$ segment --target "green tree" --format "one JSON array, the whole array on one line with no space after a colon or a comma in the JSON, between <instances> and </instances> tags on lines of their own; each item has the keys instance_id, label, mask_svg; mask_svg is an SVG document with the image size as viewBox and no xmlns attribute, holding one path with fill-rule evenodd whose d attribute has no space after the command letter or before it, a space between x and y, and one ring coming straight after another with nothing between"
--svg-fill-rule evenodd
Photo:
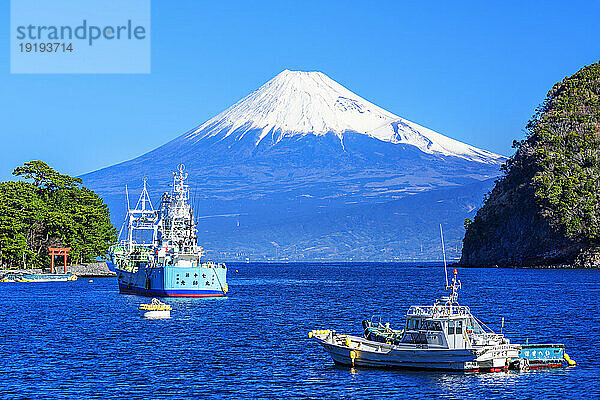
<instances>
[{"instance_id":1,"label":"green tree","mask_svg":"<svg viewBox=\"0 0 600 400\"><path fill-rule=\"evenodd\" d=\"M465 230L467 230L469 226L470 226L472 222L469 218L465 218L464 225Z\"/></svg>"},{"instance_id":2,"label":"green tree","mask_svg":"<svg viewBox=\"0 0 600 400\"><path fill-rule=\"evenodd\" d=\"M37 160L27 162L22 166L17 168L13 171L13 175L25 178L26 179L33 179L33 185L39 188L45 188L51 190L62 188L72 188L82 183L81 179L72 177L58 173L44 162Z\"/></svg>"},{"instance_id":3,"label":"green tree","mask_svg":"<svg viewBox=\"0 0 600 400\"><path fill-rule=\"evenodd\" d=\"M528 126L529 132L528 142L535 158L536 171L532 179L535 190L535 196L542 212L556 228L562 230L569 238L590 243L600 240L600 64L597 63L586 67L555 85Z\"/></svg>"},{"instance_id":4,"label":"green tree","mask_svg":"<svg viewBox=\"0 0 600 400\"><path fill-rule=\"evenodd\" d=\"M29 266L42 267L51 264L46 247L71 247L71 260L78 263L89 262L106 255L108 249L116 240L116 232L110 221L108 207L98 195L84 187L80 187L81 179L58 173L42 161L31 161L15 169L13 175L33 180L33 184L21 181L0 183L0 264L13 267L21 266L25 262Z\"/></svg>"},{"instance_id":5,"label":"green tree","mask_svg":"<svg viewBox=\"0 0 600 400\"><path fill-rule=\"evenodd\" d=\"M22 265L24 261L35 262L35 252L31 245L32 239L38 235L45 210L45 204L41 202L34 186L24 182L2 182L0 186L0 263L15 266Z\"/></svg>"}]
</instances>

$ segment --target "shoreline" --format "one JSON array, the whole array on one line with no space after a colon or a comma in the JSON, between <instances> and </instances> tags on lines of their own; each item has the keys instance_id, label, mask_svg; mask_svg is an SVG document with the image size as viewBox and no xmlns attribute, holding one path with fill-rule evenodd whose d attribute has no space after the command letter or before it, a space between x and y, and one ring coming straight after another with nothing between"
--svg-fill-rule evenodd
<instances>
[{"instance_id":1,"label":"shoreline","mask_svg":"<svg viewBox=\"0 0 600 400\"><path fill-rule=\"evenodd\" d=\"M107 266L106 262L96 262L98 263L93 263L81 265L67 265L67 273L72 273L82 278L92 278L115 277L117 276L116 272L110 271ZM33 269L12 269L0 270L0 274L5 273L33 273L38 274L45 273L49 273L49 270L44 270L40 268ZM55 273L62 273L63 269L63 265L55 266Z\"/></svg>"}]
</instances>

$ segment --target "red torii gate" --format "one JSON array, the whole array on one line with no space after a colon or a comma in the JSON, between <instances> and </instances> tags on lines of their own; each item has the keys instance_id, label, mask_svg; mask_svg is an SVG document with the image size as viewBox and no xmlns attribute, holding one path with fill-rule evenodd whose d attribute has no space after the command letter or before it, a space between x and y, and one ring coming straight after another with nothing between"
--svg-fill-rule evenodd
<instances>
[{"instance_id":1,"label":"red torii gate","mask_svg":"<svg viewBox=\"0 0 600 400\"><path fill-rule=\"evenodd\" d=\"M55 256L63 256L64 258L64 272L66 275L67 271L67 256L69 252L71 249L70 247L66 248L54 248L48 247L48 251L50 252L51 260L51 273L54 273L54 262Z\"/></svg>"}]
</instances>

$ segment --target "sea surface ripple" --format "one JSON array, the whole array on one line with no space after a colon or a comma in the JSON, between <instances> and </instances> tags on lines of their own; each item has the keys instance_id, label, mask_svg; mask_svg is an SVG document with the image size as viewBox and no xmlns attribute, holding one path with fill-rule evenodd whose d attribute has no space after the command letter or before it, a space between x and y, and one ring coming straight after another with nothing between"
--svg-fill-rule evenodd
<instances>
[{"instance_id":1,"label":"sea surface ripple","mask_svg":"<svg viewBox=\"0 0 600 400\"><path fill-rule=\"evenodd\" d=\"M513 342L566 343L569 355L580 364L573 368L499 373L456 373L336 368L327 354L306 335L312 329L329 329L360 334L362 320L377 315L399 327L410 304L427 305L443 293L443 268L401 264L247 264L229 265L229 298L213 299L165 299L174 308L170 320L142 320L136 307L149 299L118 293L116 280L110 278L58 283L0 283L0 397L10 399L53 398L122 399L202 398L207 399L284 398L344 399L439 398L457 399L502 398L600 398L600 270L458 269L463 286L459 300L490 327L499 331L501 318L505 317L505 332Z\"/></svg>"}]
</instances>

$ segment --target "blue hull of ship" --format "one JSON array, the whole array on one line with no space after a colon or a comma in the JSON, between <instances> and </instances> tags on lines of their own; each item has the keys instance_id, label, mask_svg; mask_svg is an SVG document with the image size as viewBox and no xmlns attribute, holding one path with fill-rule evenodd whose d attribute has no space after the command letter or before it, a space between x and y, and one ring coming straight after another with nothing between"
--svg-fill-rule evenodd
<instances>
[{"instance_id":1,"label":"blue hull of ship","mask_svg":"<svg viewBox=\"0 0 600 400\"><path fill-rule=\"evenodd\" d=\"M227 291L226 276L226 268L220 267L211 268L207 267L153 267L141 265L136 273L115 268L119 285L119 289L121 293L133 294L151 297L224 297Z\"/></svg>"},{"instance_id":2,"label":"blue hull of ship","mask_svg":"<svg viewBox=\"0 0 600 400\"><path fill-rule=\"evenodd\" d=\"M195 290L159 290L139 288L135 287L129 288L125 285L119 284L119 291L122 293L140 295L150 297L223 297L224 295L223 291Z\"/></svg>"}]
</instances>

